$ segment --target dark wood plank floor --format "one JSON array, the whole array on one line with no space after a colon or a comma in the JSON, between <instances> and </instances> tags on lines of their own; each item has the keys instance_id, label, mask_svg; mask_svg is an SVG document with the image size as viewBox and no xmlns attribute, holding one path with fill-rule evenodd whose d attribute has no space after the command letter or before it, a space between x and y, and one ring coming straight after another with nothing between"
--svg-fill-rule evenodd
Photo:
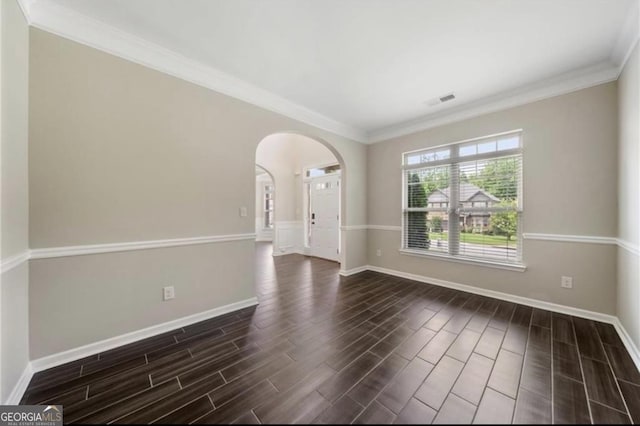
<instances>
[{"instance_id":1,"label":"dark wood plank floor","mask_svg":"<svg viewBox=\"0 0 640 426\"><path fill-rule=\"evenodd\" d=\"M271 258L269 244L257 244L256 266L259 306L238 311L35 374L21 402L31 404L64 404L65 422L75 423L512 423L640 423L640 376L613 326L367 271L347 278L339 278L337 263L295 255Z\"/></svg>"}]
</instances>

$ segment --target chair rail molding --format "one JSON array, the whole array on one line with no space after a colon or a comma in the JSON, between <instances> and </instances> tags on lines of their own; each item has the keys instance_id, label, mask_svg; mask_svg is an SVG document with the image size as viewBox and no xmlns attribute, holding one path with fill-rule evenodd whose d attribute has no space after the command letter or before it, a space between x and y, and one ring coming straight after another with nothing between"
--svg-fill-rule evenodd
<instances>
[{"instance_id":1,"label":"chair rail molding","mask_svg":"<svg viewBox=\"0 0 640 426\"><path fill-rule=\"evenodd\" d=\"M582 243L603 244L614 245L618 244L617 238L613 237L592 236L580 235L554 234L538 233L522 233L523 239L534 240L565 242Z\"/></svg>"},{"instance_id":2,"label":"chair rail molding","mask_svg":"<svg viewBox=\"0 0 640 426\"><path fill-rule=\"evenodd\" d=\"M401 232L402 230L402 226L388 225L368 225L368 229L373 230L381 230L388 231Z\"/></svg>"},{"instance_id":3,"label":"chair rail molding","mask_svg":"<svg viewBox=\"0 0 640 426\"><path fill-rule=\"evenodd\" d=\"M146 241L129 242L74 246L61 247L41 248L31 250L29 259L41 259L106 253L151 249L215 243L220 243L238 241L255 240L256 233L247 233L245 234L239 234L208 236Z\"/></svg>"},{"instance_id":4,"label":"chair rail molding","mask_svg":"<svg viewBox=\"0 0 640 426\"><path fill-rule=\"evenodd\" d=\"M342 225L340 228L340 230L345 231L364 230L368 229L368 225Z\"/></svg>"},{"instance_id":5,"label":"chair rail molding","mask_svg":"<svg viewBox=\"0 0 640 426\"><path fill-rule=\"evenodd\" d=\"M0 273L3 274L19 266L30 259L30 250L25 250L21 252L1 260L0 267Z\"/></svg>"}]
</instances>

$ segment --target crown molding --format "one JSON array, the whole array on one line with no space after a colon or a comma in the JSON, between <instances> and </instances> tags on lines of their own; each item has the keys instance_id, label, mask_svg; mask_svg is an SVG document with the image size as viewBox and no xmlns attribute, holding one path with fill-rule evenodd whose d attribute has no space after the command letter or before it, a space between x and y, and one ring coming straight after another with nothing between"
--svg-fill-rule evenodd
<instances>
[{"instance_id":1,"label":"crown molding","mask_svg":"<svg viewBox=\"0 0 640 426\"><path fill-rule=\"evenodd\" d=\"M576 70L509 91L456 107L401 123L381 128L369 133L368 139L371 144L410 134L436 127L519 106L616 80L619 74L619 68L606 61L593 66Z\"/></svg>"},{"instance_id":2,"label":"crown molding","mask_svg":"<svg viewBox=\"0 0 640 426\"><path fill-rule=\"evenodd\" d=\"M28 25L31 25L31 21L29 11L31 4L36 0L17 0L17 2L26 20Z\"/></svg>"},{"instance_id":3,"label":"crown molding","mask_svg":"<svg viewBox=\"0 0 640 426\"><path fill-rule=\"evenodd\" d=\"M43 30L190 82L327 131L364 143L371 144L490 113L499 111L594 86L616 80L638 39L638 2L633 2L609 59L593 66L579 69L452 108L374 130L369 132L323 115L216 69L195 61L168 49L52 2L40 0L18 0L29 24Z\"/></svg>"},{"instance_id":4,"label":"crown molding","mask_svg":"<svg viewBox=\"0 0 640 426\"><path fill-rule=\"evenodd\" d=\"M214 68L188 58L173 51L55 3L41 0L20 0L20 4L30 25L37 28L125 59L229 96L327 131L361 142L366 141L366 133L359 129L332 119Z\"/></svg>"},{"instance_id":5,"label":"crown molding","mask_svg":"<svg viewBox=\"0 0 640 426\"><path fill-rule=\"evenodd\" d=\"M625 21L621 27L616 43L610 57L610 61L618 66L618 75L621 73L627 61L640 38L640 0L634 0L631 4L627 13Z\"/></svg>"}]
</instances>

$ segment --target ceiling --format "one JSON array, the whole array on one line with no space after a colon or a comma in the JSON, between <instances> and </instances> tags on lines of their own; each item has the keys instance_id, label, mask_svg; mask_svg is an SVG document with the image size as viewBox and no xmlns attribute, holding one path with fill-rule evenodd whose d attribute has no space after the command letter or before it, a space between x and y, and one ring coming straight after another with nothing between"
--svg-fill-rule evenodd
<instances>
[{"instance_id":1,"label":"ceiling","mask_svg":"<svg viewBox=\"0 0 640 426\"><path fill-rule=\"evenodd\" d=\"M283 99L303 110L361 132L363 141L390 128L439 116L491 98L583 70L618 68L629 46L622 32L628 25L628 17L639 0L269 0L30 0L32 4L49 3L66 8L170 50L198 63ZM457 98L445 104L430 107L427 101L452 92Z\"/></svg>"}]
</instances>

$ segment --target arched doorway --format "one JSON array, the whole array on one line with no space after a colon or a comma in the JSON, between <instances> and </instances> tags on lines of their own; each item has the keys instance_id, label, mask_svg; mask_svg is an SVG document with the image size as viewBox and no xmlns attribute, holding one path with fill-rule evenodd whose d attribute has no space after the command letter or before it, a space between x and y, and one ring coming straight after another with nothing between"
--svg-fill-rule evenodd
<instances>
[{"instance_id":1,"label":"arched doorway","mask_svg":"<svg viewBox=\"0 0 640 426\"><path fill-rule=\"evenodd\" d=\"M344 191L342 191L346 177L345 163L339 153L326 141L293 132L282 132L269 135L261 140L256 149L256 163L269 170L272 174L275 187L279 190L274 205L277 212L274 223L273 242L273 256L296 253L314 256L343 263L343 256L340 226L345 212Z\"/></svg>"}]
</instances>

